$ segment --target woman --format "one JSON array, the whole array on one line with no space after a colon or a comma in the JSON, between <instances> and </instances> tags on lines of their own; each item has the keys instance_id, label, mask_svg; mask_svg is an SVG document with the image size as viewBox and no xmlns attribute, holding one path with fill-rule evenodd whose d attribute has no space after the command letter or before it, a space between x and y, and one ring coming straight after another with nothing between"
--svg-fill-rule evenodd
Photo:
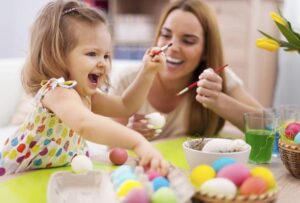
<instances>
[{"instance_id":1,"label":"woman","mask_svg":"<svg viewBox=\"0 0 300 203\"><path fill-rule=\"evenodd\" d=\"M139 111L130 118L117 118L118 121L139 132L149 139L155 139L180 136L185 135L210 135L218 133L223 126L226 119L243 131L243 113L253 111L261 110L262 106L247 93L243 87L241 80L227 67L219 74L215 73L214 70L224 65L223 52L220 35L216 19L209 7L202 0L181 0L169 4L161 16L155 39L155 45L161 47L172 42L172 46L165 52L167 60L167 68L160 71L155 80L148 95L147 100ZM121 94L126 87L131 83L138 71L138 68L134 69L129 69L121 73L112 83L112 91L117 94ZM166 119L166 124L161 132L148 128L145 115L153 112L159 112L165 115ZM175 95L181 90L190 84L198 80L197 87L180 96Z\"/></svg>"}]
</instances>

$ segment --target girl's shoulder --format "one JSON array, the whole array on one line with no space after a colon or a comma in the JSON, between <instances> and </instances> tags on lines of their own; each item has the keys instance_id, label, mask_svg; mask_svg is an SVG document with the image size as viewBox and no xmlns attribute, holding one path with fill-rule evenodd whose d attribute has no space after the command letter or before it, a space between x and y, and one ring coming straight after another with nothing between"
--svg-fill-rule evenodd
<instances>
[{"instance_id":1,"label":"girl's shoulder","mask_svg":"<svg viewBox=\"0 0 300 203\"><path fill-rule=\"evenodd\" d=\"M57 87L61 87L69 89L73 88L76 86L77 82L73 80L67 81L62 77L60 78L52 78L48 80L45 80L41 82L41 87L37 93L35 97L35 100L39 100L43 98L48 92L56 88Z\"/></svg>"}]
</instances>

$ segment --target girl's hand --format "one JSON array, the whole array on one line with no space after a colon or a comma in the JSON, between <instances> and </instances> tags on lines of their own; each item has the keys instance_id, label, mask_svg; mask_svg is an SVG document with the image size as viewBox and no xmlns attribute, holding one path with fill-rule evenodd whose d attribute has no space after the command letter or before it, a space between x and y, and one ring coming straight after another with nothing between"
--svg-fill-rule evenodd
<instances>
[{"instance_id":1,"label":"girl's hand","mask_svg":"<svg viewBox=\"0 0 300 203\"><path fill-rule=\"evenodd\" d=\"M147 50L143 58L144 68L146 70L151 70L156 72L159 71L165 67L166 67L166 57L164 53L165 52L162 52L158 54L155 54L161 49L158 47L152 47Z\"/></svg>"},{"instance_id":2,"label":"girl's hand","mask_svg":"<svg viewBox=\"0 0 300 203\"><path fill-rule=\"evenodd\" d=\"M149 127L148 121L145 117L145 115L143 114L135 114L129 118L127 126L128 127L138 132L144 136L145 138L149 140L157 136L161 131L161 129L152 129L150 125Z\"/></svg>"},{"instance_id":3,"label":"girl's hand","mask_svg":"<svg viewBox=\"0 0 300 203\"><path fill-rule=\"evenodd\" d=\"M169 165L167 161L165 161L163 157L158 150L155 149L150 143L146 141L147 142L143 142L134 149L134 150L139 157L139 164L140 166L149 167L153 170L157 171L158 172L162 175L164 176L167 175Z\"/></svg>"},{"instance_id":4,"label":"girl's hand","mask_svg":"<svg viewBox=\"0 0 300 203\"><path fill-rule=\"evenodd\" d=\"M197 83L197 90L196 100L201 103L204 107L212 109L217 103L220 94L222 90L222 78L210 68L204 71L199 77L199 81Z\"/></svg>"}]
</instances>

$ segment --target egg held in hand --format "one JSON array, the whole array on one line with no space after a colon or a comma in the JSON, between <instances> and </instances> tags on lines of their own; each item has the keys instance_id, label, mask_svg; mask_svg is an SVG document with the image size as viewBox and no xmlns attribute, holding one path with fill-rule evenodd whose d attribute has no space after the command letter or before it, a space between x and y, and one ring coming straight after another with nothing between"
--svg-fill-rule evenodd
<instances>
[{"instance_id":1,"label":"egg held in hand","mask_svg":"<svg viewBox=\"0 0 300 203\"><path fill-rule=\"evenodd\" d=\"M152 127L150 128L156 129L160 129L164 127L166 120L165 122L165 117L159 113L157 112L153 113L151 113L146 115L145 118L148 119L148 124Z\"/></svg>"},{"instance_id":2,"label":"egg held in hand","mask_svg":"<svg viewBox=\"0 0 300 203\"><path fill-rule=\"evenodd\" d=\"M74 157L71 162L71 167L73 172L78 173L85 173L91 170L92 170L93 166L92 162L89 157L88 157L84 155L78 155Z\"/></svg>"},{"instance_id":3,"label":"egg held in hand","mask_svg":"<svg viewBox=\"0 0 300 203\"><path fill-rule=\"evenodd\" d=\"M120 165L124 164L127 160L128 158L128 154L126 150L121 148L114 148L109 151L109 158L112 163L116 165Z\"/></svg>"}]
</instances>

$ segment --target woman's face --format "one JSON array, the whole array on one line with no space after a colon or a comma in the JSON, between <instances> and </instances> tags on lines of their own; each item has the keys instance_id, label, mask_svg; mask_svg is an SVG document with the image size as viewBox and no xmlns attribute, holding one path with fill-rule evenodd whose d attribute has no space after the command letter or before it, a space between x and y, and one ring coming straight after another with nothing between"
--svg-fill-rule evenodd
<instances>
[{"instance_id":1,"label":"woman's face","mask_svg":"<svg viewBox=\"0 0 300 203\"><path fill-rule=\"evenodd\" d=\"M161 29L160 35L158 39L157 46L161 46L160 47L172 42L174 44L166 51L167 61L167 68L161 71L160 74L161 77L167 79L177 79L190 78L193 72L199 63L201 59L204 50L204 35L202 26L197 18L193 13L185 11L179 10L173 10L166 19Z\"/></svg>"}]
</instances>

